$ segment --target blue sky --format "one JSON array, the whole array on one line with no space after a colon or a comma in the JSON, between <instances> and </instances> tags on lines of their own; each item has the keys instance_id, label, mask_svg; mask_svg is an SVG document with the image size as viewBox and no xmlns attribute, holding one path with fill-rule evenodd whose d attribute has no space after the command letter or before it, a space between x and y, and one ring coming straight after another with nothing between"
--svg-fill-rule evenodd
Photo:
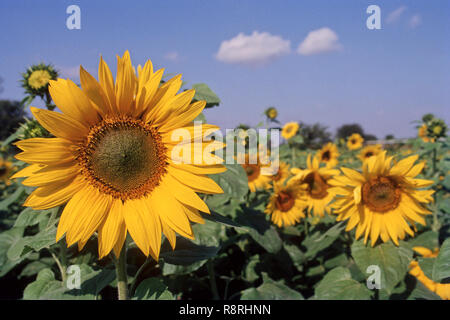
<instances>
[{"instance_id":1,"label":"blue sky","mask_svg":"<svg viewBox=\"0 0 450 320\"><path fill-rule=\"evenodd\" d=\"M268 1L257 0L113 1L38 1L6 0L0 2L0 75L3 79L1 99L23 99L23 89L19 86L20 75L30 64L42 62L51 63L61 71L62 75L78 82L77 72L80 64L96 76L100 54L115 72L115 56L129 49L134 65L143 64L149 57L157 67L165 67L167 73L182 73L188 87L195 83L206 82L222 99L222 106L205 111L208 121L226 128L232 128L241 123L255 125L263 119L262 111L269 106L276 106L280 112L279 121L285 122L294 120L309 123L319 122L328 126L333 133L337 127L345 123L360 123L366 132L382 137L391 133L398 137L409 137L417 134L413 122L429 111L450 122L449 110L450 98L450 1L300 1L296 0ZM66 8L73 3L81 8L81 30L67 30L66 25ZM369 30L366 26L366 8L373 3L381 8L381 30ZM298 48L301 42L306 49L299 53ZM42 105L37 99L33 104L38 106Z\"/></svg>"}]
</instances>

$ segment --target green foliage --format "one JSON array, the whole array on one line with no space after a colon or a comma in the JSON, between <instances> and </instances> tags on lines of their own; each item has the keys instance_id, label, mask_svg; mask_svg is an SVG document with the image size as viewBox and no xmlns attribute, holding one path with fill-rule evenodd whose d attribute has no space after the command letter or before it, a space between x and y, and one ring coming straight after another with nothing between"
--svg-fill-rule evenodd
<instances>
[{"instance_id":1,"label":"green foliage","mask_svg":"<svg viewBox=\"0 0 450 320\"><path fill-rule=\"evenodd\" d=\"M25 112L23 106L17 101L4 100L0 100L0 141L4 140L16 131L20 124L20 123L24 121Z\"/></svg>"}]
</instances>

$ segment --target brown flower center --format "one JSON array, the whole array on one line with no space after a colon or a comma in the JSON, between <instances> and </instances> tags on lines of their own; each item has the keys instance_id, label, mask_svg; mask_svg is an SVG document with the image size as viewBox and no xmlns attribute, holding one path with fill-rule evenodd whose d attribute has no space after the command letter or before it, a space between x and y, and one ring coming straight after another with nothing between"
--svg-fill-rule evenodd
<instances>
[{"instance_id":1,"label":"brown flower center","mask_svg":"<svg viewBox=\"0 0 450 320\"><path fill-rule=\"evenodd\" d=\"M391 179L387 177L379 177L370 180L363 185L362 190L362 200L365 205L373 211L378 212L386 212L394 209L398 207L401 197L401 190L398 186L396 182Z\"/></svg>"},{"instance_id":2,"label":"brown flower center","mask_svg":"<svg viewBox=\"0 0 450 320\"><path fill-rule=\"evenodd\" d=\"M258 178L260 174L260 167L256 164L242 164L242 166L246 172L248 179L249 183L250 182Z\"/></svg>"},{"instance_id":3,"label":"brown flower center","mask_svg":"<svg viewBox=\"0 0 450 320\"><path fill-rule=\"evenodd\" d=\"M307 184L308 185L308 189L307 190L310 196L315 199L321 199L327 196L328 195L327 188L328 190L328 186L327 184L321 176L316 172L310 172L305 178L303 182Z\"/></svg>"},{"instance_id":4,"label":"brown flower center","mask_svg":"<svg viewBox=\"0 0 450 320\"><path fill-rule=\"evenodd\" d=\"M82 168L82 172L87 178L89 182L103 192L112 196L123 200L140 198L151 192L159 183L166 170L166 149L161 140L159 133L153 128L140 121L126 118L114 118L105 120L91 128L90 132L84 144L80 146L78 157L79 162Z\"/></svg>"},{"instance_id":5,"label":"brown flower center","mask_svg":"<svg viewBox=\"0 0 450 320\"><path fill-rule=\"evenodd\" d=\"M331 156L331 155L329 150L325 151L322 155L321 159L323 160L321 161L328 162L330 160Z\"/></svg>"},{"instance_id":6,"label":"brown flower center","mask_svg":"<svg viewBox=\"0 0 450 320\"><path fill-rule=\"evenodd\" d=\"M368 158L374 155L374 153L370 151L365 154L365 158Z\"/></svg>"},{"instance_id":7,"label":"brown flower center","mask_svg":"<svg viewBox=\"0 0 450 320\"><path fill-rule=\"evenodd\" d=\"M295 199L290 192L282 191L280 192L279 192L275 201L275 205L277 209L283 212L287 212L288 211L293 207L295 203Z\"/></svg>"}]
</instances>

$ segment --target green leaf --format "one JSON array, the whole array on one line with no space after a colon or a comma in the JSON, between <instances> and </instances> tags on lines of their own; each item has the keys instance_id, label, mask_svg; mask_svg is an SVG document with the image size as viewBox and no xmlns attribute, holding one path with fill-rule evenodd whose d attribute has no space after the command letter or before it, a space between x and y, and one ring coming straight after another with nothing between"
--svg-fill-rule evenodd
<instances>
[{"instance_id":1,"label":"green leaf","mask_svg":"<svg viewBox=\"0 0 450 320\"><path fill-rule=\"evenodd\" d=\"M339 236L344 228L345 230L345 225L341 222L332 227L324 233L320 231L315 232L312 236L307 237L303 242L302 245L306 247L305 259L306 258L308 259L316 257L317 253L325 249L331 245Z\"/></svg>"},{"instance_id":2,"label":"green leaf","mask_svg":"<svg viewBox=\"0 0 450 320\"><path fill-rule=\"evenodd\" d=\"M135 296L131 299L136 300L175 300L172 294L162 280L157 278L150 278L142 281L136 289Z\"/></svg>"},{"instance_id":3,"label":"green leaf","mask_svg":"<svg viewBox=\"0 0 450 320\"><path fill-rule=\"evenodd\" d=\"M208 204L214 206L220 205L227 201L230 197L238 199L242 199L246 195L248 191L248 181L247 176L243 167L239 164L227 164L224 166L228 169L224 172L219 174L210 175L210 178L214 180L223 190L224 194L215 195L208 198ZM217 199L215 200L209 200L210 199ZM221 201L225 201L221 203Z\"/></svg>"},{"instance_id":4,"label":"green leaf","mask_svg":"<svg viewBox=\"0 0 450 320\"><path fill-rule=\"evenodd\" d=\"M305 256L303 252L298 248L298 246L292 244L284 243L283 246L286 251L290 257L295 266L300 266L305 260Z\"/></svg>"},{"instance_id":5,"label":"green leaf","mask_svg":"<svg viewBox=\"0 0 450 320\"><path fill-rule=\"evenodd\" d=\"M429 279L432 279L433 275L433 269L436 259L437 258L429 258L419 257L417 258L420 268Z\"/></svg>"},{"instance_id":6,"label":"green leaf","mask_svg":"<svg viewBox=\"0 0 450 320\"><path fill-rule=\"evenodd\" d=\"M7 197L2 201L0 203L0 211L7 211L9 206L10 205L15 202L21 197L25 190L25 189L21 184L15 191L15 192Z\"/></svg>"},{"instance_id":7,"label":"green leaf","mask_svg":"<svg viewBox=\"0 0 450 320\"><path fill-rule=\"evenodd\" d=\"M50 211L51 210L34 210L31 208L26 208L20 213L15 222L14 227L23 227L32 226L37 224L42 220L46 218L45 212L46 213Z\"/></svg>"},{"instance_id":8,"label":"green leaf","mask_svg":"<svg viewBox=\"0 0 450 320\"><path fill-rule=\"evenodd\" d=\"M263 272L263 284L256 288L250 288L242 291L241 300L304 300L303 296L298 292L281 283L276 282L271 279Z\"/></svg>"},{"instance_id":9,"label":"green leaf","mask_svg":"<svg viewBox=\"0 0 450 320\"><path fill-rule=\"evenodd\" d=\"M439 242L438 239L439 235L437 232L433 231L430 230L423 233L408 241L408 244L412 247L420 246L425 247L431 250L433 250L439 246Z\"/></svg>"},{"instance_id":10,"label":"green leaf","mask_svg":"<svg viewBox=\"0 0 450 320\"><path fill-rule=\"evenodd\" d=\"M245 228L240 228L235 230L239 233L247 233L260 245L266 250L270 253L277 253L282 247L282 242L280 238L276 229L266 220L266 216L260 212L248 209L250 210L240 211L240 212L235 220Z\"/></svg>"},{"instance_id":11,"label":"green leaf","mask_svg":"<svg viewBox=\"0 0 450 320\"><path fill-rule=\"evenodd\" d=\"M40 260L30 262L23 268L19 276L19 278L32 276L38 273L42 270L46 268L50 268L53 265L54 261L53 259L48 257L43 257L45 258L40 258Z\"/></svg>"},{"instance_id":12,"label":"green leaf","mask_svg":"<svg viewBox=\"0 0 450 320\"><path fill-rule=\"evenodd\" d=\"M433 281L437 282L441 282L441 280L448 278L450 278L450 239L446 239L448 240L445 240L441 247L433 268L432 277Z\"/></svg>"},{"instance_id":13,"label":"green leaf","mask_svg":"<svg viewBox=\"0 0 450 320\"><path fill-rule=\"evenodd\" d=\"M204 108L210 108L219 105L221 101L217 95L205 84L203 83L198 83L200 84L195 84L191 87L195 90L195 94L193 99L198 101L201 100L205 100L206 102L206 107Z\"/></svg>"},{"instance_id":14,"label":"green leaf","mask_svg":"<svg viewBox=\"0 0 450 320\"><path fill-rule=\"evenodd\" d=\"M23 300L32 300L45 299L46 297L62 295L64 291L63 282L55 280L54 273L48 268L41 270L38 274L36 281L28 284L24 291L23 296Z\"/></svg>"},{"instance_id":15,"label":"green leaf","mask_svg":"<svg viewBox=\"0 0 450 320\"><path fill-rule=\"evenodd\" d=\"M176 247L173 251L169 248L168 241L165 242L161 251L160 256L166 263L177 265L189 265L193 263L211 258L216 256L219 249L219 247L214 246L210 246L198 245L193 242L180 237L176 240Z\"/></svg>"},{"instance_id":16,"label":"green leaf","mask_svg":"<svg viewBox=\"0 0 450 320\"><path fill-rule=\"evenodd\" d=\"M257 255L251 256L248 262L243 271L245 280L249 281L247 282L252 282L258 279L259 275L257 271L256 272L256 267L260 262L260 257L257 253Z\"/></svg>"},{"instance_id":17,"label":"green leaf","mask_svg":"<svg viewBox=\"0 0 450 320\"><path fill-rule=\"evenodd\" d=\"M402 242L398 248L390 242L377 245L375 247L367 246L361 241L355 241L351 248L352 255L356 263L363 274L366 274L366 271L369 266L374 265L379 267L381 272L381 288L386 290L388 294L391 294L394 288L399 282L403 280L408 270L409 264L412 258L413 254L412 250L406 247Z\"/></svg>"},{"instance_id":18,"label":"green leaf","mask_svg":"<svg viewBox=\"0 0 450 320\"><path fill-rule=\"evenodd\" d=\"M23 237L24 227L15 227L1 233L0 234L0 277L4 276L7 273L12 269L18 264L23 261L24 258L21 258L13 260L8 259L8 252L11 247L16 245Z\"/></svg>"},{"instance_id":19,"label":"green leaf","mask_svg":"<svg viewBox=\"0 0 450 320\"><path fill-rule=\"evenodd\" d=\"M424 285L421 282L417 280L416 285L416 286L408 298L408 300L441 300L441 298L435 293L431 291Z\"/></svg>"},{"instance_id":20,"label":"green leaf","mask_svg":"<svg viewBox=\"0 0 450 320\"><path fill-rule=\"evenodd\" d=\"M342 267L338 267L333 269L327 273L317 286L315 290L315 299L324 300L369 300L373 293L364 285L351 278L351 274L349 269Z\"/></svg>"}]
</instances>

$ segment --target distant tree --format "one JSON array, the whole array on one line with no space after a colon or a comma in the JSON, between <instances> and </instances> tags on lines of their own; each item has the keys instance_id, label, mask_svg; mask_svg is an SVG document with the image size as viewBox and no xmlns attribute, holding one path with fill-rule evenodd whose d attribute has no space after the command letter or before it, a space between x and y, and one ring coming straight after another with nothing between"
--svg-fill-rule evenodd
<instances>
[{"instance_id":1,"label":"distant tree","mask_svg":"<svg viewBox=\"0 0 450 320\"><path fill-rule=\"evenodd\" d=\"M336 134L337 139L346 139L346 138L354 133L357 133L364 137L364 131L362 127L358 124L354 123L356 124L345 124L338 128Z\"/></svg>"},{"instance_id":2,"label":"distant tree","mask_svg":"<svg viewBox=\"0 0 450 320\"><path fill-rule=\"evenodd\" d=\"M377 140L377 137L375 135L371 134L364 134L363 137L365 141L376 140Z\"/></svg>"},{"instance_id":3,"label":"distant tree","mask_svg":"<svg viewBox=\"0 0 450 320\"><path fill-rule=\"evenodd\" d=\"M320 124L321 123L316 123L311 125L305 124L300 122L300 132L304 140L304 145L308 148L314 149L318 149L322 147L326 143L332 141L332 134L327 131L327 127Z\"/></svg>"},{"instance_id":4,"label":"distant tree","mask_svg":"<svg viewBox=\"0 0 450 320\"><path fill-rule=\"evenodd\" d=\"M385 136L385 140L390 140L395 139L395 138L393 134L389 134Z\"/></svg>"},{"instance_id":5,"label":"distant tree","mask_svg":"<svg viewBox=\"0 0 450 320\"><path fill-rule=\"evenodd\" d=\"M20 122L24 121L25 112L20 103L20 102L16 101L4 100L0 100L0 140L4 140L13 133L19 126Z\"/></svg>"}]
</instances>

